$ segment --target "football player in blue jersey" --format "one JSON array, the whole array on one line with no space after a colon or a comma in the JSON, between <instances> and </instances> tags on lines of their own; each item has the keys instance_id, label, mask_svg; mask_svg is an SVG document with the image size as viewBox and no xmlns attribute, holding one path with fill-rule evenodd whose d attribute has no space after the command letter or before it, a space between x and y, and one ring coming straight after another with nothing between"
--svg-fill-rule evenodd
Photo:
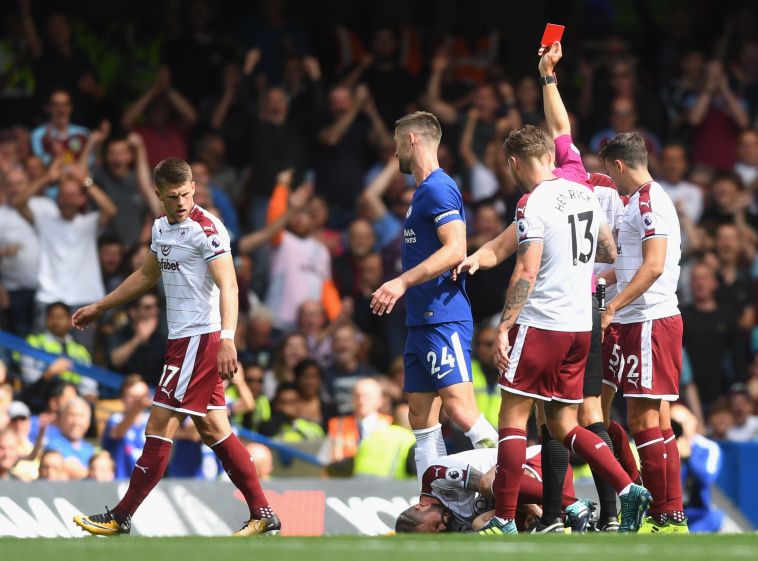
<instances>
[{"instance_id":1,"label":"football player in blue jersey","mask_svg":"<svg viewBox=\"0 0 758 561\"><path fill-rule=\"evenodd\" d=\"M376 315L390 313L398 300L407 293L406 303L408 335L404 353L405 389L409 396L409 419L417 440L416 455L417 473L421 477L432 458L446 454L439 421L440 406L444 407L446 413L464 432L476 448L495 447L498 433L480 413L476 404L471 379L470 355L473 326L470 303L466 293L466 274L453 280L450 274L466 257L466 229L462 197L455 181L439 167L437 152L441 137L440 123L432 113L415 112L398 120L395 125L396 154L401 172L414 175L417 187L405 219L402 261L404 273L380 286L373 295L370 305Z\"/></svg>"}]
</instances>

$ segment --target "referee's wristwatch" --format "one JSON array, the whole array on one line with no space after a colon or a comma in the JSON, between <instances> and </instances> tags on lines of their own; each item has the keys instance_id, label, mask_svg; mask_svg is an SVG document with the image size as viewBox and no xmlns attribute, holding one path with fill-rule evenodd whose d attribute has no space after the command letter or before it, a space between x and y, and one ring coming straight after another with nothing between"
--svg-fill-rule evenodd
<instances>
[{"instance_id":1,"label":"referee's wristwatch","mask_svg":"<svg viewBox=\"0 0 758 561\"><path fill-rule=\"evenodd\" d=\"M542 86L547 86L545 85L556 83L557 85L557 80L555 74L551 74L553 75L544 76L540 76L540 82Z\"/></svg>"},{"instance_id":2,"label":"referee's wristwatch","mask_svg":"<svg viewBox=\"0 0 758 561\"><path fill-rule=\"evenodd\" d=\"M83 181L82 183L83 187L88 188L90 188L94 183L94 181L92 177L86 177Z\"/></svg>"}]
</instances>

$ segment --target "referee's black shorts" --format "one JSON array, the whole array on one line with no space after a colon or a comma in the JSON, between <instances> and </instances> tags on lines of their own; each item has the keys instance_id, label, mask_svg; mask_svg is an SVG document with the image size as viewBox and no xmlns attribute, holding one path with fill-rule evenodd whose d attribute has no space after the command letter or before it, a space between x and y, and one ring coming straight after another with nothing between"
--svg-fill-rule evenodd
<instances>
[{"instance_id":1,"label":"referee's black shorts","mask_svg":"<svg viewBox=\"0 0 758 561\"><path fill-rule=\"evenodd\" d=\"M592 295L592 313L593 323L591 337L590 347L585 370L583 389L583 393L584 397L597 397L601 395L602 387L602 354L601 350L602 338L600 318L600 314L596 297Z\"/></svg>"}]
</instances>

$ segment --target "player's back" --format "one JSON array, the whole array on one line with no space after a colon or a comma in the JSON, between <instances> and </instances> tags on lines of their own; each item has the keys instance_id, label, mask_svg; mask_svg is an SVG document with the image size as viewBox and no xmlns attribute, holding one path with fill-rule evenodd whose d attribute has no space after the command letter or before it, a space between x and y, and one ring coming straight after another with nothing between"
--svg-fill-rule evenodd
<instances>
[{"instance_id":1,"label":"player's back","mask_svg":"<svg viewBox=\"0 0 758 561\"><path fill-rule=\"evenodd\" d=\"M572 332L590 331L592 326L590 289L599 228L606 220L595 194L586 186L561 178L541 182L530 194L523 196L518 204L516 217L519 252L524 251L525 244L539 242L543 244L541 263L534 288L518 319L519 324L550 330Z\"/></svg>"},{"instance_id":2,"label":"player's back","mask_svg":"<svg viewBox=\"0 0 758 561\"><path fill-rule=\"evenodd\" d=\"M223 224L215 217L200 207L196 205L184 221L172 225L164 215L153 222L151 249L158 259L165 289L169 339L176 339L220 330L219 291L207 266L212 260L230 251L229 237Z\"/></svg>"}]
</instances>

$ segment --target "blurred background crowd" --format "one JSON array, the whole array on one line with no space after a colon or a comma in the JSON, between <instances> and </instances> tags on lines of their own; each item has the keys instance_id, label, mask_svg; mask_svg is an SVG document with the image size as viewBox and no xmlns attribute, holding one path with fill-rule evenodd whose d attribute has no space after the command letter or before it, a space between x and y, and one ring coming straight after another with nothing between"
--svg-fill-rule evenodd
<instances>
[{"instance_id":1,"label":"blurred background crowd","mask_svg":"<svg viewBox=\"0 0 758 561\"><path fill-rule=\"evenodd\" d=\"M72 332L70 313L114 288L144 261L153 218L161 211L151 183L151 167L167 156L189 160L196 184L195 202L221 218L232 236L240 293L240 319L236 335L241 368L227 390L230 417L240 426L289 443L308 443L332 475L361 474L403 478L413 469L412 444L403 392L404 309L376 318L367 307L373 290L400 271L403 221L413 194L413 179L398 172L392 135L394 120L414 109L432 110L444 126L439 164L456 179L466 202L470 252L497 235L512 221L518 192L500 148L506 134L520 125L544 123L535 51L546 20L567 25L557 79L587 171L602 171L596 152L615 133L640 129L647 138L652 173L675 201L683 230L683 260L679 295L685 326L682 402L695 414L688 434L735 441L758 440L758 331L754 328L758 271L758 10L755 2L616 2L593 0L522 5L516 17L511 3L488 0L387 0L379 2L261 0L249 3L170 0L96 3L20 0L3 11L0 50L0 318L1 328L58 357L53 363L5 351L0 362L0 479L127 478L141 452L149 395L161 373L167 338L162 287L105 317L90 332ZM496 427L499 404L492 318L501 312L512 261L469 278L468 290L476 324L472 372L479 407ZM215 478L220 470L189 422L178 438L168 475ZM72 361L103 366L123 376L119 390L72 371ZM272 471L271 450L251 441L249 447L264 478ZM448 451L459 451L468 444L455 427L445 424Z\"/></svg>"}]
</instances>

